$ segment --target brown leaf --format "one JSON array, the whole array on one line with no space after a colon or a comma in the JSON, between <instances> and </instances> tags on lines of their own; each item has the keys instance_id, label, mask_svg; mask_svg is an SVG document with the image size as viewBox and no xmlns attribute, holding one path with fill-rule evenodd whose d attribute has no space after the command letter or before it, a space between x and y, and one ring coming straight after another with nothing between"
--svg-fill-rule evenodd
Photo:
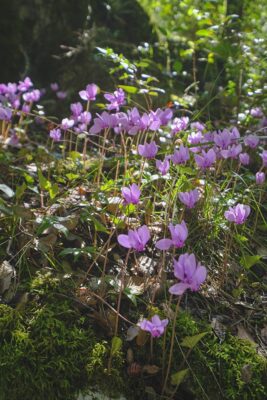
<instances>
[{"instance_id":1,"label":"brown leaf","mask_svg":"<svg viewBox=\"0 0 267 400\"><path fill-rule=\"evenodd\" d=\"M156 365L144 365L143 368L143 372L148 374L153 375L158 373L160 369L161 368Z\"/></svg>"},{"instance_id":2,"label":"brown leaf","mask_svg":"<svg viewBox=\"0 0 267 400\"><path fill-rule=\"evenodd\" d=\"M144 346L144 345L147 341L149 336L148 336L147 332L140 329L140 330L136 338L136 342L138 346Z\"/></svg>"}]
</instances>

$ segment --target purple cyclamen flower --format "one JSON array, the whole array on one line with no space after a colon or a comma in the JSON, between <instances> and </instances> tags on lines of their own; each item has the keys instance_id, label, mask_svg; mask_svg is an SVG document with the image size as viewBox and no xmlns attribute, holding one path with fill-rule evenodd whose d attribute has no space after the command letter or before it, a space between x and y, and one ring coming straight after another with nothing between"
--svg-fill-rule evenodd
<instances>
[{"instance_id":1,"label":"purple cyclamen flower","mask_svg":"<svg viewBox=\"0 0 267 400\"><path fill-rule=\"evenodd\" d=\"M50 86L51 90L55 92L57 92L59 89L59 87L58 83L54 82L56 83L51 83Z\"/></svg>"},{"instance_id":2,"label":"purple cyclamen flower","mask_svg":"<svg viewBox=\"0 0 267 400\"><path fill-rule=\"evenodd\" d=\"M266 177L264 172L263 172L260 171L256 173L256 184L261 185L265 182L265 179Z\"/></svg>"},{"instance_id":3,"label":"purple cyclamen flower","mask_svg":"<svg viewBox=\"0 0 267 400\"><path fill-rule=\"evenodd\" d=\"M262 154L260 155L262 159L263 163L263 166L267 166L267 150L263 150Z\"/></svg>"},{"instance_id":4,"label":"purple cyclamen flower","mask_svg":"<svg viewBox=\"0 0 267 400\"><path fill-rule=\"evenodd\" d=\"M221 150L221 154L224 159L228 159L229 158L233 159L237 158L242 151L242 146L241 144L235 145L234 143L234 145L227 147L229 148L225 150Z\"/></svg>"},{"instance_id":5,"label":"purple cyclamen flower","mask_svg":"<svg viewBox=\"0 0 267 400\"><path fill-rule=\"evenodd\" d=\"M251 134L251 135L246 136L244 139L244 144L249 147L253 149L257 147L259 143L259 137L256 135Z\"/></svg>"},{"instance_id":6,"label":"purple cyclamen flower","mask_svg":"<svg viewBox=\"0 0 267 400\"><path fill-rule=\"evenodd\" d=\"M161 125L164 126L168 125L173 116L173 112L171 108L166 108L165 110L157 109L155 113L159 118L161 121Z\"/></svg>"},{"instance_id":7,"label":"purple cyclamen flower","mask_svg":"<svg viewBox=\"0 0 267 400\"><path fill-rule=\"evenodd\" d=\"M59 91L55 93L57 94L56 95L58 99L62 100L66 98L67 96L67 92L65 91Z\"/></svg>"},{"instance_id":8,"label":"purple cyclamen flower","mask_svg":"<svg viewBox=\"0 0 267 400\"><path fill-rule=\"evenodd\" d=\"M83 111L85 112L82 112L78 118L78 121L82 124L88 125L90 122L92 118L91 113L87 111Z\"/></svg>"},{"instance_id":9,"label":"purple cyclamen flower","mask_svg":"<svg viewBox=\"0 0 267 400\"><path fill-rule=\"evenodd\" d=\"M203 123L196 121L198 122L195 122L191 123L190 127L193 129L198 130L196 131L201 131L201 133L204 129L205 131L205 125Z\"/></svg>"},{"instance_id":10,"label":"purple cyclamen flower","mask_svg":"<svg viewBox=\"0 0 267 400\"><path fill-rule=\"evenodd\" d=\"M190 157L189 150L188 148L183 146L183 143L179 148L179 149L174 151L174 153L171 157L172 162L175 164L184 164L188 161Z\"/></svg>"},{"instance_id":11,"label":"purple cyclamen flower","mask_svg":"<svg viewBox=\"0 0 267 400\"><path fill-rule=\"evenodd\" d=\"M151 321L144 319L138 324L141 329L145 331L150 332L152 337L159 337L163 334L165 329L168 324L168 319L166 319L160 320L159 316L158 315L154 315L151 319Z\"/></svg>"},{"instance_id":12,"label":"purple cyclamen flower","mask_svg":"<svg viewBox=\"0 0 267 400\"><path fill-rule=\"evenodd\" d=\"M156 160L156 166L158 170L163 176L167 174L169 170L170 166L169 160L166 157L163 161L159 160Z\"/></svg>"},{"instance_id":13,"label":"purple cyclamen flower","mask_svg":"<svg viewBox=\"0 0 267 400\"><path fill-rule=\"evenodd\" d=\"M203 139L203 135L201 131L198 131L190 133L190 136L189 134L187 140L189 144L197 144L201 143L201 142Z\"/></svg>"},{"instance_id":14,"label":"purple cyclamen flower","mask_svg":"<svg viewBox=\"0 0 267 400\"><path fill-rule=\"evenodd\" d=\"M24 93L23 96L22 95L24 101L31 102L35 102L39 101L39 100L41 96L41 94L40 90L36 89L34 90L33 91Z\"/></svg>"},{"instance_id":15,"label":"purple cyclamen flower","mask_svg":"<svg viewBox=\"0 0 267 400\"><path fill-rule=\"evenodd\" d=\"M188 288L192 291L198 291L201 284L205 281L207 274L207 269L198 262L197 262L194 254L185 253L185 254L180 255L178 261L174 259L174 273L175 277L179 279L180 282L170 287L169 290L170 293L176 295L182 295Z\"/></svg>"},{"instance_id":16,"label":"purple cyclamen flower","mask_svg":"<svg viewBox=\"0 0 267 400\"><path fill-rule=\"evenodd\" d=\"M77 120L80 115L83 111L83 107L81 103L79 102L75 103L72 103L70 107L74 120Z\"/></svg>"},{"instance_id":17,"label":"purple cyclamen flower","mask_svg":"<svg viewBox=\"0 0 267 400\"><path fill-rule=\"evenodd\" d=\"M124 205L129 204L138 204L140 198L141 192L138 186L139 185L133 184L128 187L124 187L121 189L122 195L124 199Z\"/></svg>"},{"instance_id":18,"label":"purple cyclamen flower","mask_svg":"<svg viewBox=\"0 0 267 400\"><path fill-rule=\"evenodd\" d=\"M156 141L153 141L149 143L145 143L144 145L138 145L138 154L143 157L150 159L154 158L158 151L158 147L155 142Z\"/></svg>"},{"instance_id":19,"label":"purple cyclamen flower","mask_svg":"<svg viewBox=\"0 0 267 400\"><path fill-rule=\"evenodd\" d=\"M53 141L57 142L60 141L61 137L61 133L60 129L54 129L49 131L51 132L49 134L51 139L52 137Z\"/></svg>"},{"instance_id":20,"label":"purple cyclamen flower","mask_svg":"<svg viewBox=\"0 0 267 400\"><path fill-rule=\"evenodd\" d=\"M194 190L186 192L180 192L178 195L179 198L181 202L189 208L193 208L198 200L199 200L199 193L197 189L194 189Z\"/></svg>"},{"instance_id":21,"label":"purple cyclamen flower","mask_svg":"<svg viewBox=\"0 0 267 400\"><path fill-rule=\"evenodd\" d=\"M189 118L187 117L183 117L179 118L174 118L173 122L171 126L171 132L173 136L181 131L185 130L188 125L189 121Z\"/></svg>"},{"instance_id":22,"label":"purple cyclamen flower","mask_svg":"<svg viewBox=\"0 0 267 400\"><path fill-rule=\"evenodd\" d=\"M240 153L239 156L240 163L243 165L249 165L250 161L250 157L248 153Z\"/></svg>"},{"instance_id":23,"label":"purple cyclamen flower","mask_svg":"<svg viewBox=\"0 0 267 400\"><path fill-rule=\"evenodd\" d=\"M254 107L256 108L252 108L250 111L250 115L255 118L262 118L264 115L262 109L259 107Z\"/></svg>"},{"instance_id":24,"label":"purple cyclamen flower","mask_svg":"<svg viewBox=\"0 0 267 400\"><path fill-rule=\"evenodd\" d=\"M86 101L92 101L96 100L96 96L98 92L98 86L93 83L87 85L85 90L80 91L79 94L81 98L82 99Z\"/></svg>"},{"instance_id":25,"label":"purple cyclamen flower","mask_svg":"<svg viewBox=\"0 0 267 400\"><path fill-rule=\"evenodd\" d=\"M110 114L105 111L101 114L97 114L98 118L94 118L94 123L90 129L89 132L91 134L97 134L103 130L104 129L110 128L114 128L117 124L117 115L115 114Z\"/></svg>"},{"instance_id":26,"label":"purple cyclamen flower","mask_svg":"<svg viewBox=\"0 0 267 400\"><path fill-rule=\"evenodd\" d=\"M216 154L214 150L212 149L211 149L206 152L203 149L202 151L202 155L200 155L196 154L194 157L197 164L199 168L204 169L211 167L211 166L216 160Z\"/></svg>"},{"instance_id":27,"label":"purple cyclamen flower","mask_svg":"<svg viewBox=\"0 0 267 400\"><path fill-rule=\"evenodd\" d=\"M66 130L72 128L74 125L74 120L72 119L64 118L61 122L61 129Z\"/></svg>"},{"instance_id":28,"label":"purple cyclamen flower","mask_svg":"<svg viewBox=\"0 0 267 400\"><path fill-rule=\"evenodd\" d=\"M150 233L148 227L145 225L142 226L136 230L129 230L128 235L122 234L118 236L118 241L120 245L129 249L133 249L139 252L144 250L146 245L150 238Z\"/></svg>"},{"instance_id":29,"label":"purple cyclamen flower","mask_svg":"<svg viewBox=\"0 0 267 400\"><path fill-rule=\"evenodd\" d=\"M6 107L4 107L0 105L0 120L6 121L10 121L12 117L12 110Z\"/></svg>"},{"instance_id":30,"label":"purple cyclamen flower","mask_svg":"<svg viewBox=\"0 0 267 400\"><path fill-rule=\"evenodd\" d=\"M166 238L160 240L156 242L156 248L160 249L161 250L167 250L172 246L179 248L183 247L186 239L187 239L188 235L188 231L186 223L182 220L181 224L174 225L170 223L169 228L171 235L171 239Z\"/></svg>"},{"instance_id":31,"label":"purple cyclamen flower","mask_svg":"<svg viewBox=\"0 0 267 400\"><path fill-rule=\"evenodd\" d=\"M227 149L231 142L231 136L230 132L226 129L222 130L224 131L219 131L218 133L214 133L214 141L216 145L222 149Z\"/></svg>"},{"instance_id":32,"label":"purple cyclamen flower","mask_svg":"<svg viewBox=\"0 0 267 400\"><path fill-rule=\"evenodd\" d=\"M110 103L111 104L107 104L107 109L110 110L114 110L119 111L120 106L124 105L125 103L125 91L124 93L123 89L120 88L116 90L115 90L113 94L112 93L108 93L104 95L105 99L109 101Z\"/></svg>"},{"instance_id":33,"label":"purple cyclamen flower","mask_svg":"<svg viewBox=\"0 0 267 400\"><path fill-rule=\"evenodd\" d=\"M224 215L227 220L236 224L243 224L246 220L249 215L251 210L249 206L238 203L236 206L232 207L231 207L226 211L225 211Z\"/></svg>"},{"instance_id":34,"label":"purple cyclamen flower","mask_svg":"<svg viewBox=\"0 0 267 400\"><path fill-rule=\"evenodd\" d=\"M30 78L28 77L27 77L23 80L25 81L19 81L18 88L18 89L20 92L24 92L30 89L33 85L33 84Z\"/></svg>"},{"instance_id":35,"label":"purple cyclamen flower","mask_svg":"<svg viewBox=\"0 0 267 400\"><path fill-rule=\"evenodd\" d=\"M5 143L9 146L17 148L21 146L19 142L19 139L17 135L15 134L17 133L13 133L10 137L9 136L5 142Z\"/></svg>"}]
</instances>

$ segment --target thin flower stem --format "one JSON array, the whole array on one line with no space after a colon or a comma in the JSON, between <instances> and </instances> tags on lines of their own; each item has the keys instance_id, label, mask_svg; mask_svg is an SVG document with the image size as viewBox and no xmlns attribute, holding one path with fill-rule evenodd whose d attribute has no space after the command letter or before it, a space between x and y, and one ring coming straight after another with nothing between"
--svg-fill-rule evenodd
<instances>
[{"instance_id":1,"label":"thin flower stem","mask_svg":"<svg viewBox=\"0 0 267 400\"><path fill-rule=\"evenodd\" d=\"M171 344L170 348L168 364L166 374L162 392L162 396L164 394L168 382L171 366L172 361L174 344L175 338L175 334L176 322L179 310L180 304L182 298L182 294L178 299L175 311L175 315L174 316L172 329Z\"/></svg>"}]
</instances>

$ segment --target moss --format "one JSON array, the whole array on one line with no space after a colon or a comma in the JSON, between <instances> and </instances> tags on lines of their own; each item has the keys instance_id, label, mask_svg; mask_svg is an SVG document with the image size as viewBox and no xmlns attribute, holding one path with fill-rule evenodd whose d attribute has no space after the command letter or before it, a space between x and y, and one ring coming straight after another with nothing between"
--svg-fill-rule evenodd
<instances>
[{"instance_id":1,"label":"moss","mask_svg":"<svg viewBox=\"0 0 267 400\"><path fill-rule=\"evenodd\" d=\"M180 344L184 336L193 336L202 332L209 332L193 350L188 359L190 373L184 385L188 387L190 391L194 393L197 399L205 399L210 398L236 400L265 400L267 391L266 360L258 354L252 344L246 340L242 340L228 333L221 344L218 338L214 335L209 325L196 321L187 312L181 312L177 321L177 339ZM174 359L173 372L177 372L183 360L179 347L176 351ZM185 354L187 349L181 347Z\"/></svg>"}]
</instances>

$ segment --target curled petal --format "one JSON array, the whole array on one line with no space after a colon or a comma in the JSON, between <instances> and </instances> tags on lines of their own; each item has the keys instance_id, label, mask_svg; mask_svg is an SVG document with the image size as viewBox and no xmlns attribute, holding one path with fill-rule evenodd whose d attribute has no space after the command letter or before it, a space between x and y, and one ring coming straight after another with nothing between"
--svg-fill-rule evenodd
<instances>
[{"instance_id":1,"label":"curled petal","mask_svg":"<svg viewBox=\"0 0 267 400\"><path fill-rule=\"evenodd\" d=\"M189 284L183 283L181 282L174 285L169 288L169 293L176 295L182 295L190 286Z\"/></svg>"}]
</instances>

